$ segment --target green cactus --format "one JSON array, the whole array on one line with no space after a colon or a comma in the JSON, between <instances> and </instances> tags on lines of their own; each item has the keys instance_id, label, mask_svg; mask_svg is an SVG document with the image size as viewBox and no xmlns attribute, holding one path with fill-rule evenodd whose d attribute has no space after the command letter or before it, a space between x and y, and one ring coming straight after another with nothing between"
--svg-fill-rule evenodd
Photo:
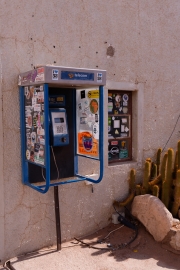
<instances>
[{"instance_id":1,"label":"green cactus","mask_svg":"<svg viewBox=\"0 0 180 270\"><path fill-rule=\"evenodd\" d=\"M144 175L143 184L143 188L145 191L145 193L149 193L150 190L149 183L151 171L151 162L146 160L145 165Z\"/></svg>"},{"instance_id":2,"label":"green cactus","mask_svg":"<svg viewBox=\"0 0 180 270\"><path fill-rule=\"evenodd\" d=\"M180 205L180 170L177 171L177 175L176 182L174 192L174 200L171 211L172 215L175 217L177 216Z\"/></svg>"},{"instance_id":3,"label":"green cactus","mask_svg":"<svg viewBox=\"0 0 180 270\"><path fill-rule=\"evenodd\" d=\"M158 185L154 185L153 188L153 196L159 197L159 186Z\"/></svg>"},{"instance_id":4,"label":"green cactus","mask_svg":"<svg viewBox=\"0 0 180 270\"><path fill-rule=\"evenodd\" d=\"M161 175L162 181L165 181L166 174L166 170L168 155L168 153L165 153L165 154L162 161L161 170Z\"/></svg>"},{"instance_id":5,"label":"green cactus","mask_svg":"<svg viewBox=\"0 0 180 270\"><path fill-rule=\"evenodd\" d=\"M178 154L177 160L178 165L177 163L178 166L178 171L180 168L180 142L179 140L177 146L178 150L177 148L178 153L177 156Z\"/></svg>"},{"instance_id":6,"label":"green cactus","mask_svg":"<svg viewBox=\"0 0 180 270\"><path fill-rule=\"evenodd\" d=\"M161 183L162 179L161 175L158 175L155 179L150 182L149 183L150 189L153 190L153 186Z\"/></svg>"},{"instance_id":7,"label":"green cactus","mask_svg":"<svg viewBox=\"0 0 180 270\"><path fill-rule=\"evenodd\" d=\"M136 196L141 195L141 185L137 184L139 185L136 185Z\"/></svg>"},{"instance_id":8,"label":"green cactus","mask_svg":"<svg viewBox=\"0 0 180 270\"><path fill-rule=\"evenodd\" d=\"M173 176L173 179L176 179L176 173L178 169L178 152L176 149L176 152L174 162Z\"/></svg>"},{"instance_id":9,"label":"green cactus","mask_svg":"<svg viewBox=\"0 0 180 270\"><path fill-rule=\"evenodd\" d=\"M114 204L120 206L124 206L130 203L133 199L135 195L151 194L157 197L161 196L162 201L167 208L171 208L171 211L174 217L177 217L178 210L180 209L180 141L178 141L176 154L174 161L174 166L173 164L174 152L172 148L169 148L167 153L165 153L161 163L162 148L157 149L156 164L152 162L150 158L146 158L145 165L144 176L142 185L135 185L135 175L136 173L134 169L131 169L130 173L129 186L129 195L124 201L120 202L115 201ZM172 188L174 188L174 199L172 202Z\"/></svg>"},{"instance_id":10,"label":"green cactus","mask_svg":"<svg viewBox=\"0 0 180 270\"><path fill-rule=\"evenodd\" d=\"M157 166L157 175L159 175L160 171L160 164L161 158L162 148L159 148L157 152L156 164Z\"/></svg>"},{"instance_id":11,"label":"green cactus","mask_svg":"<svg viewBox=\"0 0 180 270\"><path fill-rule=\"evenodd\" d=\"M166 177L165 175L165 180L164 182L162 177L163 184L162 182L162 197L161 199L164 204L168 209L169 207L170 200L172 188L172 172L173 158L174 152L172 148L171 148L169 149L168 150L167 166Z\"/></svg>"},{"instance_id":12,"label":"green cactus","mask_svg":"<svg viewBox=\"0 0 180 270\"><path fill-rule=\"evenodd\" d=\"M134 198L135 194L135 192L131 192L133 193L130 193L128 197L123 201L122 202L114 201L113 205L115 206L119 206L120 207L125 206L132 202Z\"/></svg>"},{"instance_id":13,"label":"green cactus","mask_svg":"<svg viewBox=\"0 0 180 270\"><path fill-rule=\"evenodd\" d=\"M156 178L158 174L157 173L157 165L154 163L152 163L151 172L151 179L152 179Z\"/></svg>"},{"instance_id":14,"label":"green cactus","mask_svg":"<svg viewBox=\"0 0 180 270\"><path fill-rule=\"evenodd\" d=\"M123 206L125 206L131 202L132 202L133 198L134 200L136 186L135 183L135 173L136 173L135 169L131 169L130 173L129 184L129 194L127 198L123 201L119 202L120 201L114 201L113 205L118 207Z\"/></svg>"},{"instance_id":15,"label":"green cactus","mask_svg":"<svg viewBox=\"0 0 180 270\"><path fill-rule=\"evenodd\" d=\"M135 169L131 169L130 174L129 185L129 189L130 193L133 192L134 192L136 186L135 183L135 176L136 172Z\"/></svg>"},{"instance_id":16,"label":"green cactus","mask_svg":"<svg viewBox=\"0 0 180 270\"><path fill-rule=\"evenodd\" d=\"M151 161L152 163L151 158L148 158L145 160L151 163Z\"/></svg>"},{"instance_id":17,"label":"green cactus","mask_svg":"<svg viewBox=\"0 0 180 270\"><path fill-rule=\"evenodd\" d=\"M141 187L141 195L143 195L147 194L146 191L147 190L143 187Z\"/></svg>"}]
</instances>

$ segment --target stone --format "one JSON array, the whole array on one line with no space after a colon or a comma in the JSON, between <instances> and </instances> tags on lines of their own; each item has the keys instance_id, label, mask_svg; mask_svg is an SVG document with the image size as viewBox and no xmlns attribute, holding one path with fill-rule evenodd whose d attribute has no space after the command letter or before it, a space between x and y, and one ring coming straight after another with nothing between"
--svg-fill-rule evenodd
<instances>
[{"instance_id":1,"label":"stone","mask_svg":"<svg viewBox=\"0 0 180 270\"><path fill-rule=\"evenodd\" d=\"M176 250L180 251L180 230L178 230L174 229L175 233L174 234L171 238L170 243L171 247L175 249Z\"/></svg>"},{"instance_id":2,"label":"stone","mask_svg":"<svg viewBox=\"0 0 180 270\"><path fill-rule=\"evenodd\" d=\"M146 228L154 238L155 240L160 242L161 241L165 238L168 233L173 225L173 219L172 215L165 206L160 200L160 199L154 196L147 194L145 195L140 195L135 197L133 202L132 205L132 215L136 217Z\"/></svg>"},{"instance_id":3,"label":"stone","mask_svg":"<svg viewBox=\"0 0 180 270\"><path fill-rule=\"evenodd\" d=\"M180 254L180 228L172 227L169 232L163 240L162 242L162 246L163 248L176 254Z\"/></svg>"},{"instance_id":4,"label":"stone","mask_svg":"<svg viewBox=\"0 0 180 270\"><path fill-rule=\"evenodd\" d=\"M173 226L179 225L180 224L180 220L175 218L173 220Z\"/></svg>"}]
</instances>

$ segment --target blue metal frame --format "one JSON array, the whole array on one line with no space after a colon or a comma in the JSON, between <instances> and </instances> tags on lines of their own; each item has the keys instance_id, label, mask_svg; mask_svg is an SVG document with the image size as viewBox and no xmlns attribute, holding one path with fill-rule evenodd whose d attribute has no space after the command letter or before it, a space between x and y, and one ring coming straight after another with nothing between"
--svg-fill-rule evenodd
<instances>
[{"instance_id":1,"label":"blue metal frame","mask_svg":"<svg viewBox=\"0 0 180 270\"><path fill-rule=\"evenodd\" d=\"M34 164L46 169L45 183L46 181L45 185L36 185L29 183L28 170L28 163L31 162L26 160L25 153L26 149L25 147L26 143L25 124L25 112L24 105L25 107L24 98L24 87L20 87L20 114L21 136L21 150L22 172L22 180L23 184L27 185L32 188L41 193L46 193L51 186L55 186L65 184L78 182L86 180L94 183L98 183L102 180L103 176L104 166L104 150L103 146L104 142L104 131L103 127L104 119L103 105L104 103L103 86L99 87L100 94L99 99L100 116L99 119L100 124L99 141L100 142L99 147L99 159L100 165L100 171L98 181L78 174L78 155L76 154L77 144L77 139L75 135L74 138L74 171L75 175L79 179L70 179L70 180L53 183L50 183L50 149L49 126L49 97L48 84L44 84L44 107L45 129L45 166L38 164ZM76 134L76 107L74 110L73 118L75 134ZM73 97L76 98L75 91ZM88 157L86 158L96 159L92 157Z\"/></svg>"}]
</instances>

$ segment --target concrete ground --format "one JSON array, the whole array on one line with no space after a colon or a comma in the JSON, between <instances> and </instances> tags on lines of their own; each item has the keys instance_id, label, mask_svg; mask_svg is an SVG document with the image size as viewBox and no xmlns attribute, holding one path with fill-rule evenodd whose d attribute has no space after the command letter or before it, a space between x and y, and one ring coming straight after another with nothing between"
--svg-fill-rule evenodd
<instances>
[{"instance_id":1,"label":"concrete ground","mask_svg":"<svg viewBox=\"0 0 180 270\"><path fill-rule=\"evenodd\" d=\"M141 270L148 269L152 270L169 269L180 269L180 255L174 253L175 251L169 249L168 247L156 242L143 226L139 224L139 233L135 241L125 248L113 251L105 250L93 249L79 243L75 240L62 244L62 248L61 251L56 252L56 246L43 249L38 251L14 258L10 260L11 264L15 270L67 270L131 270ZM110 224L109 226L85 238L80 239L87 243L91 243L95 247L106 248L108 244L112 245L114 249L120 244L130 241L134 235L134 232L130 229L119 224L118 225ZM107 237L103 243L97 244L97 241L105 237L113 230L117 229L118 227L119 229L113 232ZM7 268L0 267L0 269L5 269Z\"/></svg>"}]
</instances>

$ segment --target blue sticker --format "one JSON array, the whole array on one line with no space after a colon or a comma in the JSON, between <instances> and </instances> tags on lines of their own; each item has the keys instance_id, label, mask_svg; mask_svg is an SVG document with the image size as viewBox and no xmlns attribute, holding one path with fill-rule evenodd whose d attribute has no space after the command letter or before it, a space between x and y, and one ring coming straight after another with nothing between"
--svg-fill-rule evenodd
<instances>
[{"instance_id":1,"label":"blue sticker","mask_svg":"<svg viewBox=\"0 0 180 270\"><path fill-rule=\"evenodd\" d=\"M66 80L79 80L94 81L94 73L78 72L65 71L61 71L61 79Z\"/></svg>"}]
</instances>

